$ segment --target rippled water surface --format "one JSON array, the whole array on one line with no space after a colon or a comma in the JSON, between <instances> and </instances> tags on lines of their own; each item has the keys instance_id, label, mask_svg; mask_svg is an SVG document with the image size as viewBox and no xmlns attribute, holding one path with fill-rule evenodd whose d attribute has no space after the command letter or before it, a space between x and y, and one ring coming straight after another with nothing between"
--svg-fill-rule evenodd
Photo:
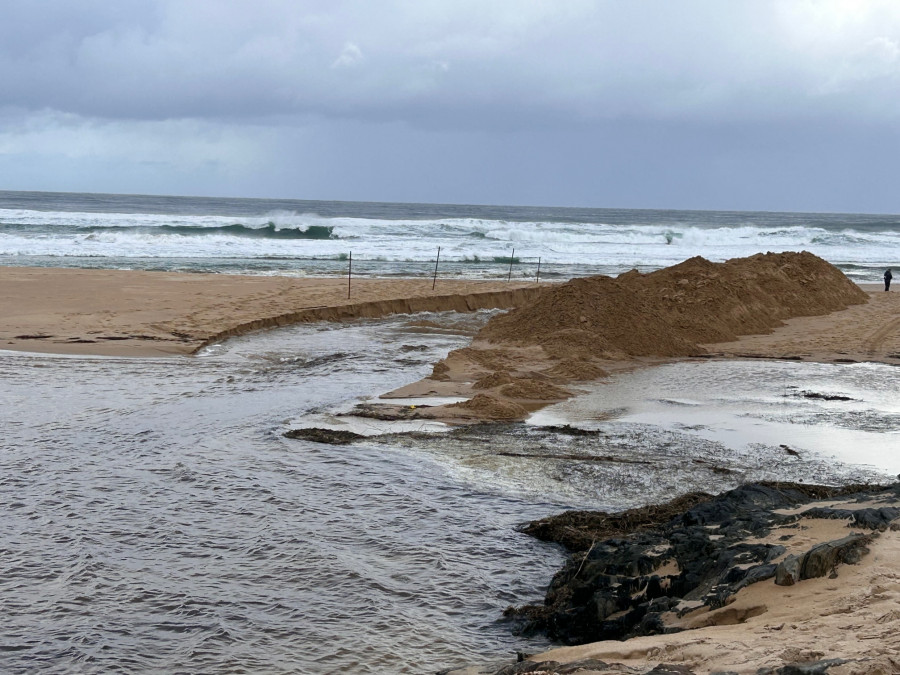
<instances>
[{"instance_id":1,"label":"rippled water surface","mask_svg":"<svg viewBox=\"0 0 900 675\"><path fill-rule=\"evenodd\" d=\"M286 421L297 414L376 393L423 375L439 354L466 339L465 332L409 332L398 320L338 327L304 327L256 336L199 358L147 360L69 358L8 354L0 356L3 427L0 484L2 574L0 578L0 672L427 672L464 660L541 646L515 637L497 619L507 605L539 598L561 554L514 531L514 524L559 508L459 481L428 456L374 441L349 448L282 439ZM419 349L396 353L396 340Z\"/></svg>"},{"instance_id":2,"label":"rippled water surface","mask_svg":"<svg viewBox=\"0 0 900 675\"><path fill-rule=\"evenodd\" d=\"M332 326L302 326L249 336L192 358L131 360L0 353L0 508L4 517L0 541L0 672L429 673L443 667L541 649L543 641L514 637L499 617L506 606L539 600L563 553L514 531L516 524L568 508L622 508L702 487L726 489L745 479L788 475L834 481L871 479L885 469L849 453L835 458L814 448L835 429L880 443L895 440L897 411L891 400L894 373L885 367L825 367L806 364L681 364L632 373L542 414L549 423L575 423L597 430L597 435L573 436L523 425L449 433L374 438L348 446L329 446L281 437L297 420L337 410L423 376L447 350L464 344L482 317L433 316L439 327L423 327L405 317ZM851 401L826 401L804 397L806 391L845 393ZM786 455L779 443L796 446L800 455Z\"/></svg>"}]
</instances>

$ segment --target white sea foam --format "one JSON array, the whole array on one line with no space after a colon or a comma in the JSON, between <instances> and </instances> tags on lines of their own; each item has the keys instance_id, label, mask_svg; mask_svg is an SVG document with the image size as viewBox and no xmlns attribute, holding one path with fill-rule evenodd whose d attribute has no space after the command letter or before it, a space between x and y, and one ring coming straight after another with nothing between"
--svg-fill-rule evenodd
<instances>
[{"instance_id":1,"label":"white sea foam","mask_svg":"<svg viewBox=\"0 0 900 675\"><path fill-rule=\"evenodd\" d=\"M765 251L810 251L838 265L877 267L900 262L900 235L893 226L825 227L814 223L804 224L797 214L758 216L755 224L750 214L738 224L718 225L713 214L692 222L688 214L678 220L616 224L604 222L516 221L480 218L404 218L326 217L309 212L274 210L258 215L178 215L143 213L107 213L0 209L0 256L19 258L31 256L54 257L262 259L271 258L335 258L352 252L354 260L433 261L440 246L442 261L490 261L514 255L522 261L561 266L572 265L615 270L654 268L674 264L697 254L715 262ZM327 239L298 238L311 227L332 235Z\"/></svg>"}]
</instances>

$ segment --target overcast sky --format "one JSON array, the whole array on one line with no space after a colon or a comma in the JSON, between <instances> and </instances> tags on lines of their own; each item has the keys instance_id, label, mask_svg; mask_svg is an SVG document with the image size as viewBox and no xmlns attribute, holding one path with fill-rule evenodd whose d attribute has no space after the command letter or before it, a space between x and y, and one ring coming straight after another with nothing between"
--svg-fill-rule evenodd
<instances>
[{"instance_id":1,"label":"overcast sky","mask_svg":"<svg viewBox=\"0 0 900 675\"><path fill-rule=\"evenodd\" d=\"M80 0L0 0L0 189L117 192L320 199L628 207L900 212L900 1L887 0Z\"/></svg>"}]
</instances>

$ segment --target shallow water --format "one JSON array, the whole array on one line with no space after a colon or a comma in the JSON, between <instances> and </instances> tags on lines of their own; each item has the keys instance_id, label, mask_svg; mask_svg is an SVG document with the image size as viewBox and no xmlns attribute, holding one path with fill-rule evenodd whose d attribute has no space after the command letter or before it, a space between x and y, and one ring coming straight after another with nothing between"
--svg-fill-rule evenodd
<instances>
[{"instance_id":1,"label":"shallow water","mask_svg":"<svg viewBox=\"0 0 900 675\"><path fill-rule=\"evenodd\" d=\"M4 433L0 446L0 507L4 514L0 584L0 672L156 672L429 673L446 666L541 649L542 640L514 637L499 616L508 605L539 601L564 554L516 532L515 525L568 508L623 508L703 487L725 489L747 478L796 475L823 482L876 479L884 470L854 465L867 457L843 454L841 464L815 448L836 429L892 443L897 411L889 397L892 372L869 366L826 368L807 364L693 362L633 373L541 414L545 420L597 428L597 435L574 436L524 425L438 434L382 436L344 447L284 439L281 434L304 418L349 408L355 402L424 376L447 350L465 344L487 315L438 315L439 328L412 326L408 317L334 325L299 326L243 337L193 358L133 360L0 353L0 404ZM734 443L728 429L753 429L758 424L776 426L783 435ZM803 389L846 392L855 402L832 403L802 397ZM799 456L787 455L775 441L800 448ZM810 435L807 447L791 430Z\"/></svg>"},{"instance_id":2,"label":"shallow water","mask_svg":"<svg viewBox=\"0 0 900 675\"><path fill-rule=\"evenodd\" d=\"M461 660L537 648L545 643L515 638L498 619L506 605L539 598L562 554L515 531L516 524L559 508L458 481L431 459L374 441L346 449L281 438L287 420L298 413L341 404L364 392L376 393L423 375L439 355L465 339L465 332L405 332L403 319L335 327L303 327L258 335L195 359L134 360L1 354L0 398L5 434L0 452L0 506L4 514L0 587L0 670L4 672L429 672ZM395 339L422 348L387 357L386 350Z\"/></svg>"},{"instance_id":3,"label":"shallow water","mask_svg":"<svg viewBox=\"0 0 900 675\"><path fill-rule=\"evenodd\" d=\"M602 385L588 386L586 394L543 410L530 421L535 424L550 424L568 421L591 427L600 416L606 429L650 425L720 445L724 450L723 461L762 449L788 447L810 461L825 461L830 468L851 464L895 477L900 471L900 400L897 396L898 369L891 365L872 363L836 364L801 363L789 361L703 361L691 360L623 374ZM804 480L804 476L788 469L791 480ZM807 482L828 477L806 476Z\"/></svg>"}]
</instances>

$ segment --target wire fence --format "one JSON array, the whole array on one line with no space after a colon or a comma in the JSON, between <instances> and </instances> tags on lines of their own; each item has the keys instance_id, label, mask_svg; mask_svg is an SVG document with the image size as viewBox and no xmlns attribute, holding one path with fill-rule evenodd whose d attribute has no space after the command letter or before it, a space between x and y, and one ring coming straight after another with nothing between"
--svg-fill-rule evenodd
<instances>
[{"instance_id":1,"label":"wire fence","mask_svg":"<svg viewBox=\"0 0 900 675\"><path fill-rule=\"evenodd\" d=\"M458 260L441 260L441 247L438 246L434 260L404 260L403 262L366 259L357 259L357 276L369 276L364 272L360 274L360 264L366 267L389 265L397 273L398 267L405 272L401 276L421 276L416 274L410 274L410 266L427 266L431 270L432 290L436 289L441 269L442 261L445 269L450 266L469 265L473 264L505 271L506 281L512 282L514 268L523 273L517 275L517 280L528 280L540 283L542 258L531 256L516 256L513 248L509 256L493 256L488 260L483 260L477 257ZM336 259L341 262L346 261L347 297L351 297L354 268L353 254L350 250L347 255L341 254Z\"/></svg>"}]
</instances>

